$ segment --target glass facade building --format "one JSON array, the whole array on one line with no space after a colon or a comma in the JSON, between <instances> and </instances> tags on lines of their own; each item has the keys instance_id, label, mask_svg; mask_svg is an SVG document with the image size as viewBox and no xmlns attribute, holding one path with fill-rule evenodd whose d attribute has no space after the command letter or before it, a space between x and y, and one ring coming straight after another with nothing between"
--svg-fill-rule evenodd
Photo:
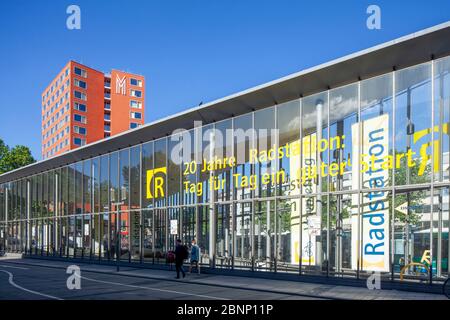
<instances>
[{"instance_id":1,"label":"glass facade building","mask_svg":"<svg viewBox=\"0 0 450 320\"><path fill-rule=\"evenodd\" d=\"M0 217L1 241L8 251L37 255L105 261L120 260L142 264L165 264L168 251L173 250L177 237L187 244L195 237L201 249L201 263L212 268L227 270L232 269L309 275L363 278L378 270L387 279L398 280L403 268L406 278L412 280L431 277L436 281L448 277L449 239L450 135L450 56L441 55L400 68L380 72L336 86L263 107L252 106L245 112L223 116L221 120L205 122L158 137L151 136L137 140L127 139L128 146L109 152L92 152L80 160L71 157L62 165L43 170L42 162L32 165L33 174L23 169L0 176ZM98 144L114 143L114 137Z\"/></svg>"}]
</instances>

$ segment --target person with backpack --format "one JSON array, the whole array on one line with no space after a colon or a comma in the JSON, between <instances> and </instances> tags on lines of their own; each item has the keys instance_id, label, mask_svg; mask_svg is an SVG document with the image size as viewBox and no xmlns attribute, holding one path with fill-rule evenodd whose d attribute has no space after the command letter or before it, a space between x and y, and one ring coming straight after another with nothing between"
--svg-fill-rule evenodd
<instances>
[{"instance_id":1,"label":"person with backpack","mask_svg":"<svg viewBox=\"0 0 450 320\"><path fill-rule=\"evenodd\" d=\"M187 259L189 254L187 249L186 246L183 246L181 241L182 240L178 239L176 240L175 259L176 270L177 274L176 279L177 279L181 278L179 276L180 270L184 278L185 277L185 273L183 269L183 263L185 259Z\"/></svg>"},{"instance_id":2,"label":"person with backpack","mask_svg":"<svg viewBox=\"0 0 450 320\"><path fill-rule=\"evenodd\" d=\"M199 262L200 254L200 249L196 243L196 241L194 238L191 243L191 253L190 262L189 273L193 272L192 271L193 266L195 266L198 272L199 275L200 273L200 266Z\"/></svg>"}]
</instances>

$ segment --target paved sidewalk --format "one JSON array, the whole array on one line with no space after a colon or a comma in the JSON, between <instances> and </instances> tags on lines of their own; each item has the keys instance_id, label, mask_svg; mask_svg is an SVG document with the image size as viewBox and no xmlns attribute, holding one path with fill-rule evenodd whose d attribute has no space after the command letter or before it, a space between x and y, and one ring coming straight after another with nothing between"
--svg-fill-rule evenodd
<instances>
[{"instance_id":1,"label":"paved sidewalk","mask_svg":"<svg viewBox=\"0 0 450 320\"><path fill-rule=\"evenodd\" d=\"M22 259L22 254L14 253L7 253L6 256L0 257L0 261L7 260L15 260Z\"/></svg>"},{"instance_id":2,"label":"paved sidewalk","mask_svg":"<svg viewBox=\"0 0 450 320\"><path fill-rule=\"evenodd\" d=\"M343 286L292 281L263 279L257 278L235 276L204 274L187 274L186 278L181 280L174 279L175 271L125 267L121 267L119 274L123 276L128 276L152 279L159 279L167 281L176 281L197 284L213 285L228 288L254 290L297 295L310 296L319 298L361 300L448 300L444 295L415 292L410 292L395 290L370 290L366 288L349 286ZM9 263L42 266L54 268L67 268L67 266L75 264L81 268L81 272L86 271L113 274L117 274L116 267L109 265L102 265L88 264L66 261L55 261L32 259L8 259L0 258L0 265L3 260Z\"/></svg>"}]
</instances>

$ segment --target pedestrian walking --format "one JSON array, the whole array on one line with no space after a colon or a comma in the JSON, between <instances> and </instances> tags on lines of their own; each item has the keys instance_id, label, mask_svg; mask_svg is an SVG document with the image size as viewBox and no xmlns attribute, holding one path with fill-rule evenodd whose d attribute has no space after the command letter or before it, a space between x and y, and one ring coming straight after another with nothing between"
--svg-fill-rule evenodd
<instances>
[{"instance_id":1,"label":"pedestrian walking","mask_svg":"<svg viewBox=\"0 0 450 320\"><path fill-rule=\"evenodd\" d=\"M188 251L186 247L182 245L181 239L177 239L176 241L175 258L176 272L177 274L176 279L180 279L179 275L181 270L184 279L185 273L183 268L183 264L184 260L188 258Z\"/></svg>"},{"instance_id":2,"label":"pedestrian walking","mask_svg":"<svg viewBox=\"0 0 450 320\"><path fill-rule=\"evenodd\" d=\"M191 251L190 262L189 273L193 273L192 272L194 265L197 270L198 274L200 274L200 266L199 262L200 256L200 249L196 243L196 241L194 238L191 243Z\"/></svg>"}]
</instances>

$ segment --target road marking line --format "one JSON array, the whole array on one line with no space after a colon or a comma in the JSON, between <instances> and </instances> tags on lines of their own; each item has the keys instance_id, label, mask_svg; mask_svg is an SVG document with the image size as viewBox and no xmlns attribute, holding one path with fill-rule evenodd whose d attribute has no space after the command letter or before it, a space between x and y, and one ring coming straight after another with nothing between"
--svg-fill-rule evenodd
<instances>
[{"instance_id":1,"label":"road marking line","mask_svg":"<svg viewBox=\"0 0 450 320\"><path fill-rule=\"evenodd\" d=\"M10 285L11 285L19 289L27 292L45 297L52 299L59 300L63 300L63 299L49 295L35 291L27 289L16 284L13 280L13 274L9 272L4 270L0 270L0 272L3 272L9 275L9 279L8 280Z\"/></svg>"},{"instance_id":2,"label":"road marking line","mask_svg":"<svg viewBox=\"0 0 450 320\"><path fill-rule=\"evenodd\" d=\"M91 281L108 284L130 287L142 289L158 291L162 292L173 293L183 295L187 295L200 297L217 300L228 300L230 299L218 297L205 295L189 293L171 290L153 288L149 287L138 286L134 285L119 283L107 281L93 279L82 276L79 277L81 278L90 281Z\"/></svg>"},{"instance_id":3,"label":"road marking line","mask_svg":"<svg viewBox=\"0 0 450 320\"><path fill-rule=\"evenodd\" d=\"M11 268L25 270L29 270L29 268L20 267L5 265L0 265L0 267Z\"/></svg>"}]
</instances>

